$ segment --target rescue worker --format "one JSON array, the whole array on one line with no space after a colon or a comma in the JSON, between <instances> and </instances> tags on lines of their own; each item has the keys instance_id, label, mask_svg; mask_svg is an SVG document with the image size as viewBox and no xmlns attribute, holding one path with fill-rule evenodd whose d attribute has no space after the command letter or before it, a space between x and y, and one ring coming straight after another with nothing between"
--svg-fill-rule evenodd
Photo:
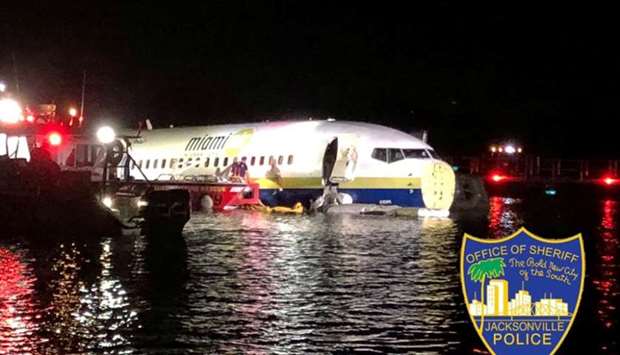
<instances>
[{"instance_id":1,"label":"rescue worker","mask_svg":"<svg viewBox=\"0 0 620 355\"><path fill-rule=\"evenodd\" d=\"M238 168L239 166L239 175L242 179L246 181L249 180L248 177L248 168L246 162L246 157L243 157L239 163Z\"/></svg>"},{"instance_id":2,"label":"rescue worker","mask_svg":"<svg viewBox=\"0 0 620 355\"><path fill-rule=\"evenodd\" d=\"M342 199L337 190L337 185L331 184L327 184L324 188L323 194L313 201L311 201L310 207L310 211L315 212L315 211L326 212L331 206L338 205L342 205L343 203Z\"/></svg>"},{"instance_id":3,"label":"rescue worker","mask_svg":"<svg viewBox=\"0 0 620 355\"><path fill-rule=\"evenodd\" d=\"M337 190L337 185L329 184L329 185L325 187L324 192L325 202L329 205L341 205L343 201Z\"/></svg>"},{"instance_id":4,"label":"rescue worker","mask_svg":"<svg viewBox=\"0 0 620 355\"><path fill-rule=\"evenodd\" d=\"M32 150L31 155L30 166L35 174L35 178L40 187L51 187L57 184L60 177L60 168L58 164L52 160L50 152L46 149L42 148L36 148Z\"/></svg>"},{"instance_id":5,"label":"rescue worker","mask_svg":"<svg viewBox=\"0 0 620 355\"><path fill-rule=\"evenodd\" d=\"M240 164L237 157L236 156L233 160L233 162L230 168L231 175L232 177L236 177L240 176Z\"/></svg>"},{"instance_id":6,"label":"rescue worker","mask_svg":"<svg viewBox=\"0 0 620 355\"><path fill-rule=\"evenodd\" d=\"M231 180L237 182L243 182L245 179L245 175L247 170L247 166L244 161L239 161L237 157L235 157L232 164L230 168Z\"/></svg>"},{"instance_id":7,"label":"rescue worker","mask_svg":"<svg viewBox=\"0 0 620 355\"><path fill-rule=\"evenodd\" d=\"M271 180L275 182L278 186L278 190L273 193L284 191L283 190L283 181L280 170L277 165L276 161L274 158L270 158L270 162L271 168L266 174L266 177Z\"/></svg>"}]
</instances>

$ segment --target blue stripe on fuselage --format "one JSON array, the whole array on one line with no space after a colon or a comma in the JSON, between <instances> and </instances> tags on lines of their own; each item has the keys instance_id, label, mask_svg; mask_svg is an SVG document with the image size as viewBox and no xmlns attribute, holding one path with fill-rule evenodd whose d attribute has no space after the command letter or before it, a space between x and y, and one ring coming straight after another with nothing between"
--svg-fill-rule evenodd
<instances>
[{"instance_id":1,"label":"blue stripe on fuselage","mask_svg":"<svg viewBox=\"0 0 620 355\"><path fill-rule=\"evenodd\" d=\"M391 204L406 207L424 207L421 191L421 189L338 189L339 192L350 194L354 203L381 204ZM323 189L286 189L279 191L276 189L261 189L260 196L263 203L270 206L292 206L297 202L301 202L307 206L310 200L314 200L323 194Z\"/></svg>"}]
</instances>

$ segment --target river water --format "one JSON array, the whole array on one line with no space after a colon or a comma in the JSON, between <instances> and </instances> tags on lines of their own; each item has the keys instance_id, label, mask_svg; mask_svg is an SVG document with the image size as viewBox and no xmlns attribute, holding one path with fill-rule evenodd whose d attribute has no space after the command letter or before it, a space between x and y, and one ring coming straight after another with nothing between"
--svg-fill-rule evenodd
<instances>
[{"instance_id":1,"label":"river water","mask_svg":"<svg viewBox=\"0 0 620 355\"><path fill-rule=\"evenodd\" d=\"M488 216L457 216L450 219L413 219L372 216L278 216L242 211L223 215L194 215L181 237L149 238L142 236L84 236L72 231L63 236L26 238L14 235L0 237L0 354L47 353L333 353L369 352L384 353L477 353L485 351L468 318L462 296L459 275L459 252L463 231L482 238L509 235L522 225L543 237L566 237L581 232L586 240L587 272L582 305L575 323L559 353L618 353L619 287L618 266L620 203L611 196L563 195L561 190L558 196L492 197Z\"/></svg>"}]
</instances>

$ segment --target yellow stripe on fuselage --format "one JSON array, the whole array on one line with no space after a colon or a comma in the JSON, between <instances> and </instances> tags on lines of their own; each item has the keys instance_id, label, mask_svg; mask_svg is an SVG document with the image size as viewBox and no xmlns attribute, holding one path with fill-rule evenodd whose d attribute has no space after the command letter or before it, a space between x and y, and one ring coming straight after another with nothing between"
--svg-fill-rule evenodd
<instances>
[{"instance_id":1,"label":"yellow stripe on fuselage","mask_svg":"<svg viewBox=\"0 0 620 355\"><path fill-rule=\"evenodd\" d=\"M344 189L351 188L361 188L384 189L417 189L421 187L421 179L416 177L396 178L383 177L379 178L369 177L359 177L352 181L340 184L339 187Z\"/></svg>"},{"instance_id":2,"label":"yellow stripe on fuselage","mask_svg":"<svg viewBox=\"0 0 620 355\"><path fill-rule=\"evenodd\" d=\"M417 177L395 178L387 178L383 177L379 178L371 177L359 177L354 180L349 182L339 184L339 188L346 189L419 189L421 186L421 179ZM262 189L276 189L281 187L287 189L322 188L321 178L317 177L289 177L282 179L283 186L279 186L274 180L263 178L256 180Z\"/></svg>"}]
</instances>

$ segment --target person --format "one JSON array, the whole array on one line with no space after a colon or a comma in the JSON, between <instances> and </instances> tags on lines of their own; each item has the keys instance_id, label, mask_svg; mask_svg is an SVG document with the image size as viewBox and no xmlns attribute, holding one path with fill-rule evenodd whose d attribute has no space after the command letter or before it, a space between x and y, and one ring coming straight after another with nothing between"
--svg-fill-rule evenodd
<instances>
[{"instance_id":1,"label":"person","mask_svg":"<svg viewBox=\"0 0 620 355\"><path fill-rule=\"evenodd\" d=\"M341 205L342 203L342 199L338 193L337 187L336 185L328 184L324 189L324 193L323 195L328 208L330 205Z\"/></svg>"},{"instance_id":2,"label":"person","mask_svg":"<svg viewBox=\"0 0 620 355\"><path fill-rule=\"evenodd\" d=\"M247 175L248 171L248 168L246 162L246 157L243 157L239 163L238 168L238 172L240 177L247 181L248 179Z\"/></svg>"},{"instance_id":3,"label":"person","mask_svg":"<svg viewBox=\"0 0 620 355\"><path fill-rule=\"evenodd\" d=\"M240 176L240 164L237 157L235 157L231 166L231 176L235 177Z\"/></svg>"},{"instance_id":4,"label":"person","mask_svg":"<svg viewBox=\"0 0 620 355\"><path fill-rule=\"evenodd\" d=\"M276 183L278 187L278 192L284 191L283 190L283 181L280 170L277 165L276 160L270 157L270 161L271 169L266 173L266 177ZM276 191L274 191L275 195Z\"/></svg>"},{"instance_id":5,"label":"person","mask_svg":"<svg viewBox=\"0 0 620 355\"><path fill-rule=\"evenodd\" d=\"M345 177L348 179L353 179L358 157L355 147L351 147L347 149L347 158L345 172Z\"/></svg>"},{"instance_id":6,"label":"person","mask_svg":"<svg viewBox=\"0 0 620 355\"><path fill-rule=\"evenodd\" d=\"M30 165L34 172L41 187L49 187L55 185L59 180L61 172L60 166L56 162L52 160L50 152L44 148L36 148L32 150L31 155Z\"/></svg>"}]
</instances>

